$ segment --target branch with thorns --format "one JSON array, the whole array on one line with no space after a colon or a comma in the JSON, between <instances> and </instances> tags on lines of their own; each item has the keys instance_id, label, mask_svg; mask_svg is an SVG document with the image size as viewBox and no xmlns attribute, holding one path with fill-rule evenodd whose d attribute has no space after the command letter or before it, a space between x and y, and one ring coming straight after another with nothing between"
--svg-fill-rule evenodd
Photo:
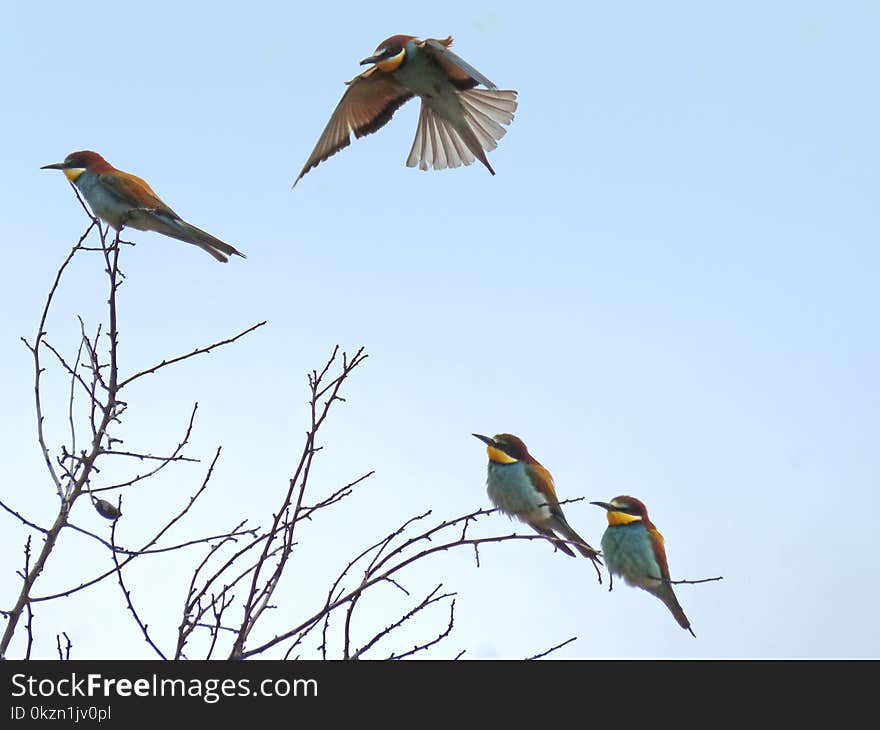
<instances>
[{"instance_id":1,"label":"branch with thorns","mask_svg":"<svg viewBox=\"0 0 880 730\"><path fill-rule=\"evenodd\" d=\"M145 555L171 552L209 541L257 536L257 529L242 529L243 522L230 532L218 536L191 539L172 546L154 547L161 537L187 512L206 487L220 452L216 453L201 487L184 508L159 530L157 535L138 551L125 550L115 545L115 525L120 511L109 502L95 497L96 492L112 489L117 490L146 480L173 463L198 461L182 453L192 431L197 405L193 409L184 435L170 455L156 455L149 452L118 448L121 441L113 432L129 405L119 397L123 388L148 374L235 342L264 325L262 321L232 336L195 349L186 355L170 358L126 378L120 377L119 332L117 300L120 287L125 278L119 264L121 240L119 231L114 235L92 215L74 186L77 198L91 220L88 227L66 256L56 273L43 306L33 341L22 338L32 357L34 368L33 390L38 445L60 503L57 515L50 526L45 527L2 502L0 506L26 526L44 536L40 550L32 557L28 541L22 584L13 607L2 612L9 619L0 641L0 658L6 657L22 616L26 616L27 645L24 652L30 657L34 637L32 631L32 604L71 595L116 574L129 602L129 609L137 616L123 582L122 569L134 559ZM95 251L101 254L108 287L106 325L100 323L90 335L84 322L79 316L80 339L73 357L69 360L47 339L50 314L64 278L75 255L81 251ZM63 530L68 527L99 541L111 554L115 567L95 577L84 580L76 587L47 596L35 596L32 590ZM68 443L60 446L58 455L53 457L48 444L44 358L47 351L69 378L66 418L69 431ZM109 457L157 464L144 473L112 485L93 487L92 483L98 473L98 460ZM98 513L115 521L109 542L68 520L76 499L87 493ZM86 399L84 419L90 432L81 446L77 417L81 395ZM99 246L86 246L85 242L94 231L98 234ZM60 637L56 635L58 654L62 655ZM69 656L71 644L69 638L65 655Z\"/></svg>"},{"instance_id":2,"label":"branch with thorns","mask_svg":"<svg viewBox=\"0 0 880 730\"><path fill-rule=\"evenodd\" d=\"M388 583L409 594L396 577L403 570L433 555L462 547L471 547L478 553L480 546L513 541L548 541L547 537L540 534L528 535L516 533L483 537L469 537L467 530L480 518L498 512L497 508L482 508L449 520L443 520L410 537L406 533L432 514L430 510L408 519L396 529L351 559L329 587L324 604L309 617L287 630L264 642L241 653L241 658L248 658L262 653L284 642L291 641L285 655L290 655L293 648L301 645L305 637L318 626L322 626L322 641L319 648L326 659L331 614L339 609L346 607L346 617L343 623L343 656L349 658L357 657L365 650L350 651L353 610L365 592L379 584ZM367 648L436 601L432 600L418 605L367 643ZM345 589L343 582L356 566L366 561L362 577L357 585ZM451 631L452 615L449 627L434 640L421 646L422 650L437 643L448 636ZM444 534L452 534L442 542L437 542ZM419 543L430 543L430 546L418 549ZM445 594L445 599L455 594Z\"/></svg>"}]
</instances>

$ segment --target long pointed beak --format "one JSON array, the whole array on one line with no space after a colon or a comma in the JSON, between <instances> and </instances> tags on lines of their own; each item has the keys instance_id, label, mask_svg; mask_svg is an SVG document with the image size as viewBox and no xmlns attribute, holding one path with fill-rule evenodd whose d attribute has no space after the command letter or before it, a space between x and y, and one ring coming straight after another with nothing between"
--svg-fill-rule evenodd
<instances>
[{"instance_id":1,"label":"long pointed beak","mask_svg":"<svg viewBox=\"0 0 880 730\"><path fill-rule=\"evenodd\" d=\"M489 446L494 446L494 439L480 434L473 433L472 435L479 439Z\"/></svg>"},{"instance_id":2,"label":"long pointed beak","mask_svg":"<svg viewBox=\"0 0 880 730\"><path fill-rule=\"evenodd\" d=\"M377 54L369 57L365 58L359 62L359 65L364 65L376 63L376 62L378 58Z\"/></svg>"},{"instance_id":3,"label":"long pointed beak","mask_svg":"<svg viewBox=\"0 0 880 730\"><path fill-rule=\"evenodd\" d=\"M614 505L604 502L590 502L590 504L598 506L603 508L608 511L613 511L617 509Z\"/></svg>"},{"instance_id":4,"label":"long pointed beak","mask_svg":"<svg viewBox=\"0 0 880 730\"><path fill-rule=\"evenodd\" d=\"M65 169L65 163L54 163L47 165L43 166L39 169L56 169L61 170Z\"/></svg>"}]
</instances>

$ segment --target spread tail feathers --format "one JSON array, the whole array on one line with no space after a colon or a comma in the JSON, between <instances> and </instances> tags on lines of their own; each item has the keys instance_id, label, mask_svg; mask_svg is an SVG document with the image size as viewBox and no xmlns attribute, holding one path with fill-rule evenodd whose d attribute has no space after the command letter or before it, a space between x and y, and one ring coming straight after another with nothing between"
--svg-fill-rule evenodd
<instances>
[{"instance_id":1,"label":"spread tail feathers","mask_svg":"<svg viewBox=\"0 0 880 730\"><path fill-rule=\"evenodd\" d=\"M436 114L426 103L422 103L415 137L406 165L424 170L431 168L438 170L472 164L478 158L491 173L495 174L484 153L497 147L497 142L507 131L502 125L510 124L517 106L516 92L511 90L483 89L474 88L458 93L464 120L464 125L458 126Z\"/></svg>"}]
</instances>

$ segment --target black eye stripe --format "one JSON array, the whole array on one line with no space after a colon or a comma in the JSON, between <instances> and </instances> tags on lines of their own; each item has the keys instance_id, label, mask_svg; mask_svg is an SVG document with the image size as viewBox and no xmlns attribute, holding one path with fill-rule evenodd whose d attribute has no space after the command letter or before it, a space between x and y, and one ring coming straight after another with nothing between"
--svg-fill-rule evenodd
<instances>
[{"instance_id":1,"label":"black eye stripe","mask_svg":"<svg viewBox=\"0 0 880 730\"><path fill-rule=\"evenodd\" d=\"M515 444L503 441L496 440L495 444L497 448L509 456L520 461L523 457L520 448Z\"/></svg>"}]
</instances>

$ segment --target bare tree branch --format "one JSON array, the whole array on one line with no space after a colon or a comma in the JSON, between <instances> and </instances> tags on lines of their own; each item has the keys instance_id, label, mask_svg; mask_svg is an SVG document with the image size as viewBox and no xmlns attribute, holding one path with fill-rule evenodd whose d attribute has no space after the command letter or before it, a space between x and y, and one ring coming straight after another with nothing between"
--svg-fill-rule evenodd
<instances>
[{"instance_id":1,"label":"bare tree branch","mask_svg":"<svg viewBox=\"0 0 880 730\"><path fill-rule=\"evenodd\" d=\"M59 660L69 660L72 647L72 642L66 632L62 632L61 634L56 634L56 640L58 656ZM66 645L62 651L61 636L63 634L66 641Z\"/></svg>"},{"instance_id":2,"label":"bare tree branch","mask_svg":"<svg viewBox=\"0 0 880 730\"><path fill-rule=\"evenodd\" d=\"M548 649L538 654L528 657L527 660L536 660L545 657L572 642L576 640L577 637L572 637L567 640Z\"/></svg>"},{"instance_id":3,"label":"bare tree branch","mask_svg":"<svg viewBox=\"0 0 880 730\"><path fill-rule=\"evenodd\" d=\"M406 658L419 652L424 651L439 643L450 635L453 629L454 623L455 600L450 601L450 610L448 623L445 629L433 639L423 644L415 646L408 651L398 655L393 654L387 658L399 660ZM456 594L446 594L447 596Z\"/></svg>"},{"instance_id":4,"label":"bare tree branch","mask_svg":"<svg viewBox=\"0 0 880 730\"><path fill-rule=\"evenodd\" d=\"M22 611L31 601L30 592L34 582L42 572L46 561L51 553L62 529L66 524L70 508L83 489L91 475L94 463L100 453L105 432L114 417L116 405L115 396L115 377L112 373L116 367L116 294L118 287L118 245L107 247L104 233L99 225L109 281L109 297L110 339L109 354L111 365L111 379L106 401L97 435L93 438L90 449L82 461L79 476L64 489L48 457L42 424L43 418L40 403L40 379L39 342L42 338L49 307L62 273L70 261L77 247L68 256L59 271L43 312L36 342L33 348L36 374L35 393L38 421L38 437L62 502L57 518L48 533L36 561L24 581L16 603L9 615L9 619L0 644L0 658L5 657Z\"/></svg>"},{"instance_id":5,"label":"bare tree branch","mask_svg":"<svg viewBox=\"0 0 880 730\"><path fill-rule=\"evenodd\" d=\"M48 529L42 527L27 519L18 512L13 509L0 500L0 507L14 516L25 525L44 534L48 533Z\"/></svg>"},{"instance_id":6,"label":"bare tree branch","mask_svg":"<svg viewBox=\"0 0 880 730\"><path fill-rule=\"evenodd\" d=\"M130 552L129 556L121 563L121 567L125 567L128 563L144 554L148 554L150 548L158 542L162 537L168 531L187 514L197 500L203 493L207 487L221 450L219 446L208 469L201 485L194 495L190 497L188 503L172 518L146 543L142 549ZM31 601L35 602L48 601L61 597L66 597L92 586L115 573L115 569L111 569L68 590L44 596L31 597Z\"/></svg>"},{"instance_id":7,"label":"bare tree branch","mask_svg":"<svg viewBox=\"0 0 880 730\"><path fill-rule=\"evenodd\" d=\"M246 335L265 325L267 321L262 321L248 328L229 338L215 342L207 346L195 349L187 354L164 360L157 364L149 368L142 370L123 380L119 385L120 390L136 380L146 375L155 373L163 368L203 354L208 353L215 349L234 342L240 339Z\"/></svg>"},{"instance_id":8,"label":"bare tree branch","mask_svg":"<svg viewBox=\"0 0 880 730\"><path fill-rule=\"evenodd\" d=\"M122 569L134 559L150 554L167 553L216 539L256 538L257 529L235 529L231 534L191 539L166 547L153 547L189 510L206 487L220 453L218 448L200 488L181 511L164 525L140 551L128 551L114 544L115 522L110 543L91 531L70 523L69 516L74 503L85 491L100 514L111 519L119 517L118 511L111 503L96 498L93 492L121 488L146 479L173 463L198 461L182 454L182 450L189 440L197 407L193 408L185 434L170 456L157 456L146 451L118 448L121 441L112 431L129 406L117 397L122 386L160 368L235 341L264 324L260 323L232 337L181 357L173 358L124 380L120 378L119 335L117 300L119 289L125 278L119 266L119 254L122 241L118 232L110 240L109 233L89 212L90 224L58 269L43 308L33 344L22 338L32 355L34 363L34 397L37 425L37 440L61 503L53 523L48 527L42 527L0 501L0 506L28 527L45 535L41 547L33 560L29 557L18 596L12 608L4 613L8 620L0 642L0 657L6 657L21 616L26 614L29 639L26 651L30 657L32 641L32 604L74 594L115 573L133 615L154 649L145 624L141 623L124 580ZM79 318L81 336L74 360L67 360L46 338L49 315L63 277L76 253L85 250L101 252L108 286L106 330L99 324L93 337L87 334L85 323ZM66 526L96 540L110 552L115 567L66 591L46 596L33 596L33 587ZM44 349L50 352L70 378L66 410L70 445L62 445L55 460L50 454L45 428L45 398L42 387L44 369L41 358ZM98 473L98 459L108 456L158 463L147 472L111 486L91 488L91 482ZM91 431L86 448L78 448L77 407L84 408L77 396L80 390L86 395L85 414ZM89 248L83 244L93 230L97 232L101 247ZM84 210L89 211L78 192L73 188ZM56 635L57 650L62 655L60 635ZM71 644L68 638L68 657Z\"/></svg>"},{"instance_id":9,"label":"bare tree branch","mask_svg":"<svg viewBox=\"0 0 880 730\"><path fill-rule=\"evenodd\" d=\"M126 586L123 580L121 568L115 548L111 553L113 557L118 583L126 601L127 606L134 620L143 634L144 638L147 643L157 654L163 660L167 658L161 650L152 639L149 634L148 625L143 622L133 604L130 591ZM119 521L114 521L111 531L111 544L115 545L115 531Z\"/></svg>"},{"instance_id":10,"label":"bare tree branch","mask_svg":"<svg viewBox=\"0 0 880 730\"><path fill-rule=\"evenodd\" d=\"M308 371L308 424L301 448L293 452L293 468L269 516L257 520L262 527L248 528L249 518L236 515L234 528L206 537L182 536L172 545L168 537L206 491L222 452L218 446L197 487L139 550L117 543L117 527L121 527L121 491L129 487L145 488L149 479L171 465L200 462L187 452L199 404L194 404L183 436L173 448L147 450L123 441L121 428L130 404L119 397L126 386L169 367L235 342L267 324L264 320L232 336L161 361L125 377L120 367L118 292L126 279L118 264L123 241L94 219L61 266L50 289L33 344L25 343L33 355L37 440L61 503L53 524L44 528L0 501L1 508L44 538L32 557L28 537L21 587L0 642L0 656L5 657L19 622L27 633L26 657L32 656L34 604L80 593L112 575L122 591L127 611L153 653L160 658L186 659L190 653L246 660L274 649L288 659L316 651L325 659L340 650L343 657L357 659L383 651L389 659L402 659L430 651L454 631L457 595L439 582L426 594L410 585L410 579L435 554L462 548L473 553L479 569L481 546L524 540L551 542L543 534L482 534L483 518L498 510L480 509L449 519L433 518L431 509L401 521L398 527L348 560L308 605L294 589L295 604L273 612L286 590L295 559L308 560L308 528L301 523L326 519L330 509L361 492L372 471L315 495L312 482L322 444L322 429L335 403L345 401L342 390L351 374L368 357L362 347L350 355L336 346L321 368ZM90 327L79 317L80 338L70 358L48 341L49 311L75 251L98 251L103 257L108 292L105 322ZM195 556L191 578L180 608L173 653L160 649L168 637L159 637L136 606L138 590L128 566L136 559L173 554L195 545L205 546ZM65 527L91 540L90 546L107 551L114 567L89 578L77 575L69 589L44 596L33 596L34 584ZM51 400L42 388L45 360L66 375L66 443L50 454L45 409ZM365 606L389 594L375 587L387 584L396 589L399 609L374 626L364 625ZM80 525L70 522L71 508L85 493L100 516L113 520L108 539L84 518ZM442 623L399 649L391 642L439 615ZM55 633L58 658L70 658L71 640L63 648L61 634ZM572 638L528 659L540 659L576 640ZM93 229L98 232L100 249L83 245ZM283 617L283 626L265 628L269 616ZM97 494L117 490L116 506ZM118 474L119 465L132 467ZM718 578L675 583L707 582Z\"/></svg>"},{"instance_id":11,"label":"bare tree branch","mask_svg":"<svg viewBox=\"0 0 880 730\"><path fill-rule=\"evenodd\" d=\"M149 478L155 475L171 463L176 460L183 449L189 442L193 428L196 414L198 410L198 404L196 401L193 406L185 432L183 436L178 442L170 455L165 462L159 464L156 468L127 480L119 483L104 487L94 488L91 492L98 493L103 491L119 489Z\"/></svg>"},{"instance_id":12,"label":"bare tree branch","mask_svg":"<svg viewBox=\"0 0 880 730\"><path fill-rule=\"evenodd\" d=\"M34 360L34 383L35 405L37 420L38 441L51 478L55 485L59 498L63 499L61 481L54 469L45 438L44 427L44 419L41 394L41 376L44 371L40 358L40 348L46 333L46 323L49 311L62 276L85 238L96 224L94 219L80 239L68 254L56 274L55 279L51 287L42 312L33 345L29 344L23 337L22 340L31 352Z\"/></svg>"},{"instance_id":13,"label":"bare tree branch","mask_svg":"<svg viewBox=\"0 0 880 730\"><path fill-rule=\"evenodd\" d=\"M239 632L230 656L234 658L242 656L247 639L269 602L287 563L293 544L294 532L299 520L313 459L318 450L315 439L334 402L341 399L338 395L339 389L349 375L367 357L362 347L350 358L343 352L341 373L322 387L323 382L340 349L336 346L321 372L313 371L309 378L311 423L299 461L281 505L275 514L269 533L270 537L265 544L252 576L250 588L244 604L243 618ZM283 548L280 552L274 570L266 577L261 576L271 545L276 536L282 541ZM291 517L286 520L281 519L292 509Z\"/></svg>"},{"instance_id":14,"label":"bare tree branch","mask_svg":"<svg viewBox=\"0 0 880 730\"><path fill-rule=\"evenodd\" d=\"M455 593L445 593L437 595L442 587L442 583L435 588L418 604L405 614L397 621L391 624L376 634L358 650L354 652L351 658L359 659L379 641L401 626L407 621L432 604L445 599L454 597ZM417 647L404 654L396 656L392 654L389 658L402 658L407 655L422 650L444 638L452 630L452 613L447 631L443 632L438 638L427 644ZM451 603L454 608L454 600ZM353 600L351 604L353 606L355 602Z\"/></svg>"},{"instance_id":15,"label":"bare tree branch","mask_svg":"<svg viewBox=\"0 0 880 730\"><path fill-rule=\"evenodd\" d=\"M679 580L669 581L670 585L691 584L697 584L718 581L723 580L723 576L717 576L719 577L705 578L704 579L688 580L683 579Z\"/></svg>"},{"instance_id":16,"label":"bare tree branch","mask_svg":"<svg viewBox=\"0 0 880 730\"><path fill-rule=\"evenodd\" d=\"M109 550L121 555L141 556L154 555L179 551L184 548L207 543L240 537L256 537L257 528L237 529L221 534L195 538L165 547L142 549L129 549L116 545L94 533L78 526L73 523L68 523L66 527L87 536L101 544ZM43 598L33 600L47 600Z\"/></svg>"},{"instance_id":17,"label":"bare tree branch","mask_svg":"<svg viewBox=\"0 0 880 730\"><path fill-rule=\"evenodd\" d=\"M364 577L358 585L350 589L332 593L341 579L341 575L333 585L324 605L308 618L259 645L242 652L241 658L252 657L290 639L296 640L301 633L310 631L330 613L339 608L359 599L360 595L371 587L383 582L389 582L392 577L414 563L423 561L428 556L465 546L475 546L519 540L547 542L547 537L539 534L529 535L515 534L470 538L461 536L460 527L463 523L475 521L480 517L495 513L497 508L477 510L450 520L444 520L412 537L404 539L379 559L373 558L366 568ZM397 536L402 537L406 527L415 524L431 512L406 520L403 526L359 555L344 568L342 575L348 573L353 565L376 549L381 555ZM431 543L434 538L438 538L441 531L456 533L446 540L414 552L409 549L421 542Z\"/></svg>"}]
</instances>

